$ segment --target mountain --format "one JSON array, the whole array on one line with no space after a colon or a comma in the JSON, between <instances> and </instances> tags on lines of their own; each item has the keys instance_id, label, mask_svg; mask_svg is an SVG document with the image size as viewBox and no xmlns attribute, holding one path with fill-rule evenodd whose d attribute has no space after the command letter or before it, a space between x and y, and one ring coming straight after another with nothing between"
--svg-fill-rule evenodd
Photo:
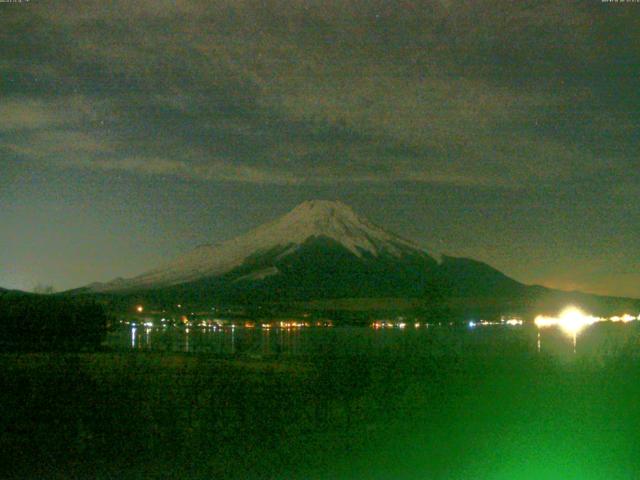
<instances>
[{"instance_id":1,"label":"mountain","mask_svg":"<svg viewBox=\"0 0 640 480\"><path fill-rule=\"evenodd\" d=\"M316 276L321 273L338 275L346 269L372 269L375 263L380 267L409 262L432 268L438 263L425 252L412 243L384 230L359 216L344 203L314 200L303 203L281 218L261 226L241 236L217 245L202 245L161 267L128 280L120 279L104 284L92 284L91 289L98 292L104 292L169 287L219 277L227 277L237 283L262 281L283 275L303 274Z\"/></svg>"},{"instance_id":2,"label":"mountain","mask_svg":"<svg viewBox=\"0 0 640 480\"><path fill-rule=\"evenodd\" d=\"M471 259L443 256L437 259L411 242L387 231L359 216L348 206L340 202L313 200L301 204L285 215L231 240L218 244L200 246L160 267L130 279L119 279L106 283L96 283L75 292L114 298L137 298L159 304L186 303L209 305L215 302L289 304L322 300L354 299L413 299L411 304L427 310L465 314L478 314L535 310L575 299L588 304L614 306L620 303L617 299L603 300L599 297L555 291L541 287L531 287L518 282L486 264Z\"/></svg>"},{"instance_id":3,"label":"mountain","mask_svg":"<svg viewBox=\"0 0 640 480\"><path fill-rule=\"evenodd\" d=\"M92 290L104 292L137 289L151 289L176 285L229 274L235 271L234 281L254 281L276 276L294 267L292 263L306 263L304 267L315 268L305 259L307 255L320 255L313 264L327 259L329 252L338 260L354 264L403 261L408 259L419 260L428 265L436 265L435 260L415 245L379 227L360 217L348 206L340 202L314 200L303 203L284 216L231 240L215 245L202 245L160 267L128 280L118 279L108 283L91 285Z\"/></svg>"}]
</instances>

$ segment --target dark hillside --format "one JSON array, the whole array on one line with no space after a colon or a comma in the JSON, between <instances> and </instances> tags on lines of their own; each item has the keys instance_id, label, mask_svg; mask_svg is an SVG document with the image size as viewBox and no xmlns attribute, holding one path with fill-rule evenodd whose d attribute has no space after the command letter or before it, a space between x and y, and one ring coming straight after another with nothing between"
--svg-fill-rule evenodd
<instances>
[{"instance_id":1,"label":"dark hillside","mask_svg":"<svg viewBox=\"0 0 640 480\"><path fill-rule=\"evenodd\" d=\"M107 316L104 308L90 299L29 294L18 292L7 292L0 296L0 350L57 350L94 349L100 346L106 332Z\"/></svg>"}]
</instances>

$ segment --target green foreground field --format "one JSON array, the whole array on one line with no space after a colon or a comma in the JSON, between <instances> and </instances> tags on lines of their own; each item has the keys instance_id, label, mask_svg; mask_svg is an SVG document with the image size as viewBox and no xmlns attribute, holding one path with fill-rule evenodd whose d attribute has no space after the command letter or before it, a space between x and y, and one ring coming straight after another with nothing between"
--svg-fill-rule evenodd
<instances>
[{"instance_id":1,"label":"green foreground field","mask_svg":"<svg viewBox=\"0 0 640 480\"><path fill-rule=\"evenodd\" d=\"M3 478L40 479L56 478L313 479L632 479L640 469L639 441L640 423L640 363L635 344L604 360L561 362L514 345L505 349L419 356L387 352L375 357L334 356L330 354L313 359L256 361L195 355L143 353L29 354L0 354L0 447Z\"/></svg>"}]
</instances>

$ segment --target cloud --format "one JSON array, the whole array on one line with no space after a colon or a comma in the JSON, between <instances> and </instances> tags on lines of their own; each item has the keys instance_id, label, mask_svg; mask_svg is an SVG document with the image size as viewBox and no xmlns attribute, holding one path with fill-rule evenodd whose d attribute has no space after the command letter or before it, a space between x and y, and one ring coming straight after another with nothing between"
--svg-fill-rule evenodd
<instances>
[{"instance_id":1,"label":"cloud","mask_svg":"<svg viewBox=\"0 0 640 480\"><path fill-rule=\"evenodd\" d=\"M64 118L55 114L46 103L35 99L28 99L9 99L0 102L0 116L3 120L0 123L0 131L10 131L26 129L36 129L61 124L65 122Z\"/></svg>"},{"instance_id":2,"label":"cloud","mask_svg":"<svg viewBox=\"0 0 640 480\"><path fill-rule=\"evenodd\" d=\"M159 175L166 175L202 181L225 181L264 184L300 184L300 180L293 175L282 172L278 172L242 165L234 165L228 162L218 160L195 165L184 161L159 158L134 157L121 159L97 159L93 160L65 159L57 161L57 165L65 167L78 167L98 170L113 171L123 171L142 174Z\"/></svg>"},{"instance_id":3,"label":"cloud","mask_svg":"<svg viewBox=\"0 0 640 480\"><path fill-rule=\"evenodd\" d=\"M465 186L479 186L501 188L517 188L511 183L498 184L492 180L462 175L458 176L428 172L403 172L392 174L359 172L349 176L346 171L333 172L323 171L282 170L271 167L259 167L237 164L224 160L214 160L196 163L162 158L139 157L115 159L111 158L90 158L68 154L63 158L48 159L47 163L52 166L67 168L79 168L92 170L117 171L148 175L172 176L197 181L229 182L270 185L335 185L343 183L356 184L388 184L402 182L439 184Z\"/></svg>"},{"instance_id":4,"label":"cloud","mask_svg":"<svg viewBox=\"0 0 640 480\"><path fill-rule=\"evenodd\" d=\"M88 133L70 130L56 130L52 131L40 132L25 137L22 143L7 144L6 147L10 150L29 159L44 160L55 158L74 157L78 155L94 155L105 152L111 151L113 147L107 142L96 138Z\"/></svg>"},{"instance_id":5,"label":"cloud","mask_svg":"<svg viewBox=\"0 0 640 480\"><path fill-rule=\"evenodd\" d=\"M0 133L16 132L21 135L27 132L52 128L56 129L62 126L86 123L95 117L91 103L85 98L79 95L45 97L20 95L0 99Z\"/></svg>"},{"instance_id":6,"label":"cloud","mask_svg":"<svg viewBox=\"0 0 640 480\"><path fill-rule=\"evenodd\" d=\"M637 145L638 141L632 107L638 101L630 84L637 55L627 41L614 48L599 40L609 35L617 39L631 20L598 8L544 1L532 6L491 1L335 2L330 4L307 1L243 2L195 2L67 2L52 10L36 4L0 21L4 31L30 31L29 41L7 45L0 62L5 99L0 102L0 127L5 145L26 158L71 168L96 168L219 182L234 181L271 184L381 183L400 182L447 184L477 188L519 188L617 172Z\"/></svg>"}]
</instances>

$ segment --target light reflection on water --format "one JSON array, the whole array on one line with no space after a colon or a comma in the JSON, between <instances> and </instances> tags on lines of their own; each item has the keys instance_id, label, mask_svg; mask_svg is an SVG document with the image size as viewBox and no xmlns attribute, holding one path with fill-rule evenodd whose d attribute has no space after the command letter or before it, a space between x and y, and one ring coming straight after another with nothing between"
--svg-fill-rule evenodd
<instances>
[{"instance_id":1,"label":"light reflection on water","mask_svg":"<svg viewBox=\"0 0 640 480\"><path fill-rule=\"evenodd\" d=\"M208 328L191 327L123 328L110 334L106 343L116 350L137 350L200 353L225 355L274 356L312 356L326 354L347 354L406 353L461 354L467 349L497 353L501 351L525 350L535 354L548 354L567 359L583 356L600 356L614 353L625 346L636 345L640 348L640 328L635 324L599 324L585 330L575 337L575 341L557 328L538 330L533 324L514 327L501 325L475 329L445 326L419 329L376 329L350 326L327 328L244 328L240 327Z\"/></svg>"}]
</instances>

